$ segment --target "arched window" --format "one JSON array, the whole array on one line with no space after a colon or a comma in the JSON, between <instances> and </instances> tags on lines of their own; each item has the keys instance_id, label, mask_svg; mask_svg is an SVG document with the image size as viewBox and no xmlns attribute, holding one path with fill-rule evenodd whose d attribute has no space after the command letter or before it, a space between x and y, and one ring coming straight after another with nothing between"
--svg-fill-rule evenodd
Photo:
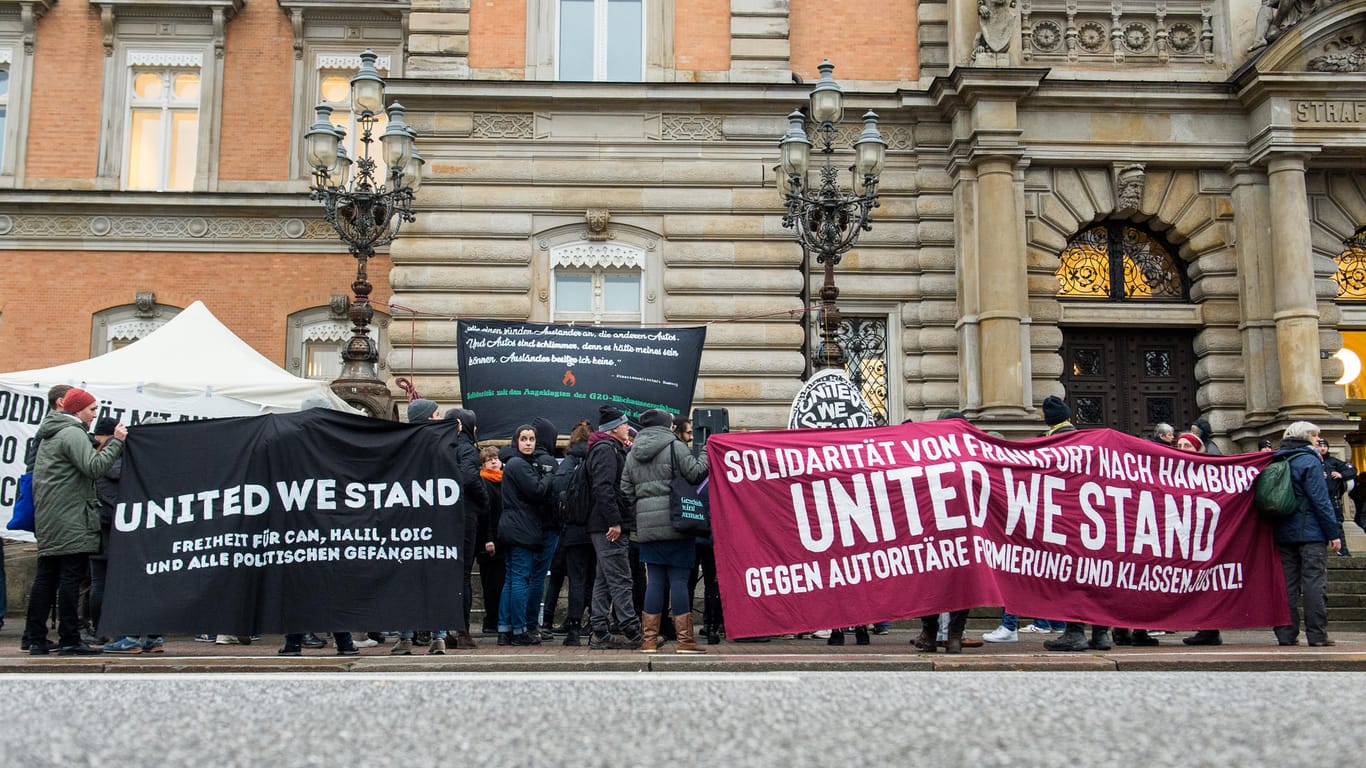
<instances>
[{"instance_id":1,"label":"arched window","mask_svg":"<svg viewBox=\"0 0 1366 768\"><path fill-rule=\"evenodd\" d=\"M1337 300L1356 301L1366 300L1366 227L1357 232L1344 243L1344 249L1337 259L1337 270L1332 278L1337 286Z\"/></svg>"},{"instance_id":2,"label":"arched window","mask_svg":"<svg viewBox=\"0 0 1366 768\"><path fill-rule=\"evenodd\" d=\"M154 293L137 293L135 303L106 309L95 313L92 318L91 357L96 357L128 345L150 334L181 312L181 308L156 303Z\"/></svg>"},{"instance_id":3,"label":"arched window","mask_svg":"<svg viewBox=\"0 0 1366 768\"><path fill-rule=\"evenodd\" d=\"M328 306L314 307L290 314L287 323L287 352L286 370L297 376L331 382L341 374L341 352L352 336L352 324L347 318L347 296L335 296ZM389 315L376 311L369 325L371 337L375 340L379 354L378 374L384 376L387 372L387 360L390 349L388 334Z\"/></svg>"},{"instance_id":4,"label":"arched window","mask_svg":"<svg viewBox=\"0 0 1366 768\"><path fill-rule=\"evenodd\" d=\"M642 323L642 273L645 261L645 250L637 246L621 243L578 242L551 248L550 262L553 277L551 299L552 317L555 322L574 321L600 323Z\"/></svg>"},{"instance_id":5,"label":"arched window","mask_svg":"<svg viewBox=\"0 0 1366 768\"><path fill-rule=\"evenodd\" d=\"M1185 301L1189 295L1185 274L1168 248L1153 234L1133 224L1124 222L1106 222L1092 227L1073 237L1062 254L1056 276L1060 285L1057 296L1061 298L1112 301Z\"/></svg>"}]
</instances>

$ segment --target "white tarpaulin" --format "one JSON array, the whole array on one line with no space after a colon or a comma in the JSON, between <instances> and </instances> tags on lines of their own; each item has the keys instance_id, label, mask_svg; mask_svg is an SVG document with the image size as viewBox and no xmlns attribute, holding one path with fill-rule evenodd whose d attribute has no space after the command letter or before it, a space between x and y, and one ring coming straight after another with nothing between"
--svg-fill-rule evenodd
<instances>
[{"instance_id":1,"label":"white tarpaulin","mask_svg":"<svg viewBox=\"0 0 1366 768\"><path fill-rule=\"evenodd\" d=\"M231 332L198 300L156 331L124 348L91 359L43 369L0 374L0 536L32 540L32 534L7 530L27 446L46 412L47 389L63 383L85 389L98 399L100 417L111 415L131 427L154 415L170 421L255 415L298 410L303 400L314 394L326 398L335 409L356 413L330 390L326 382L297 377L278 367Z\"/></svg>"}]
</instances>

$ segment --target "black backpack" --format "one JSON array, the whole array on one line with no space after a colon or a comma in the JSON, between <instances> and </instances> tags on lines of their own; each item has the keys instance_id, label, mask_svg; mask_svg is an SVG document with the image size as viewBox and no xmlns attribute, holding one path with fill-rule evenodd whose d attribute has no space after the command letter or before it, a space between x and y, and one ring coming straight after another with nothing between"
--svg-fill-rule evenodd
<instances>
[{"instance_id":1,"label":"black backpack","mask_svg":"<svg viewBox=\"0 0 1366 768\"><path fill-rule=\"evenodd\" d=\"M564 458L556 468L552 482L553 507L561 525L586 526L592 507L591 481L588 475L586 458L570 455Z\"/></svg>"}]
</instances>

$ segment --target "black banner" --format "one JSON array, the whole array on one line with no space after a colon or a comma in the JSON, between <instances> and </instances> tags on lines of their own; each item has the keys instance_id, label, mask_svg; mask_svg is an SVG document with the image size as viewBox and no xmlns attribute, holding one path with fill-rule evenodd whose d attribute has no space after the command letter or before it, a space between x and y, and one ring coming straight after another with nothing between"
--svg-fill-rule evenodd
<instances>
[{"instance_id":1,"label":"black banner","mask_svg":"<svg viewBox=\"0 0 1366 768\"><path fill-rule=\"evenodd\" d=\"M297 413L143 426L129 433L110 544L108 581L99 633L110 636L156 633L217 633L241 635L284 632L463 628L462 539L465 519L453 446L458 425L452 421L404 424L316 409Z\"/></svg>"},{"instance_id":2,"label":"black banner","mask_svg":"<svg viewBox=\"0 0 1366 768\"><path fill-rule=\"evenodd\" d=\"M481 437L510 439L515 428L539 416L549 418L562 433L568 433L574 423L587 417L595 427L600 406L615 405L634 423L641 412L655 407L677 415L690 410L706 328L658 328L555 325L482 320L458 322L459 367L463 406L477 412Z\"/></svg>"}]
</instances>

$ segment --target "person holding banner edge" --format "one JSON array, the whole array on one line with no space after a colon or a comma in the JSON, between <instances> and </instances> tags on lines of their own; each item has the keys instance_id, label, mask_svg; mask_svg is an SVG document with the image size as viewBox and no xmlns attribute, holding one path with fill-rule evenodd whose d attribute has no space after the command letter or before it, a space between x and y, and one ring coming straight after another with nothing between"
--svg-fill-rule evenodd
<instances>
[{"instance_id":1,"label":"person holding banner edge","mask_svg":"<svg viewBox=\"0 0 1366 768\"><path fill-rule=\"evenodd\" d=\"M99 550L98 500L94 481L121 456L128 428L117 424L107 445L97 453L86 431L96 417L98 406L94 395L77 388L66 392L60 411L49 412L39 427L38 437L43 441L37 452L34 474L35 506L42 513L36 516L35 534L38 546L38 565L28 604L27 625L30 655L47 655L53 647L47 641L46 619L55 599L59 616L59 654L64 655L96 655L103 651L81 642L77 605L80 582L89 567L89 554Z\"/></svg>"}]
</instances>

